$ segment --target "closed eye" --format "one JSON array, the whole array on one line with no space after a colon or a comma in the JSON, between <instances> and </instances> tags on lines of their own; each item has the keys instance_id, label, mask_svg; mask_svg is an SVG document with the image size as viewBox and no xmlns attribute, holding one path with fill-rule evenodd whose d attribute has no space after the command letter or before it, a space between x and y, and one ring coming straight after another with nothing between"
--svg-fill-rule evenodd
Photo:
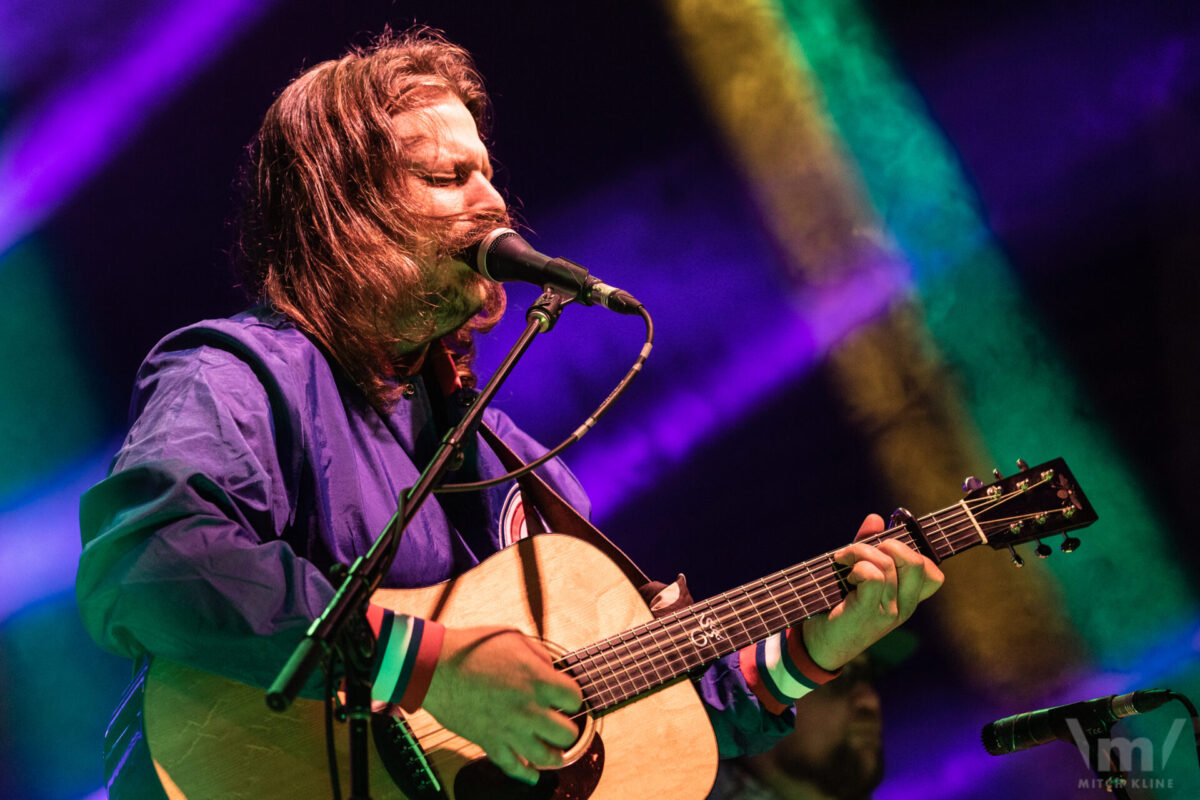
<instances>
[{"instance_id":1,"label":"closed eye","mask_svg":"<svg viewBox=\"0 0 1200 800\"><path fill-rule=\"evenodd\" d=\"M424 183L432 187L442 188L455 186L464 184L468 176L455 173L417 173L417 177Z\"/></svg>"}]
</instances>

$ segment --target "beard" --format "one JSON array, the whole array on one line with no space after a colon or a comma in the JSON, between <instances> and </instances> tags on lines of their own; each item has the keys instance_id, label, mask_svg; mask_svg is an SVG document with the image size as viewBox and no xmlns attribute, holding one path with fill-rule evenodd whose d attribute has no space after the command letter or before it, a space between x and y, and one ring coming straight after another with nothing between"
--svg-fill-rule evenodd
<instances>
[{"instance_id":1,"label":"beard","mask_svg":"<svg viewBox=\"0 0 1200 800\"><path fill-rule=\"evenodd\" d=\"M502 285L483 276L466 264L461 254L469 246L477 243L496 227L508 227L512 222L506 213L487 213L476 216L467 226L460 221L430 220L433 233L423 250L418 274L408 287L392 294L396 302L385 316L390 322L391 338L403 350L414 349L458 329L487 331L498 322L505 309L505 294Z\"/></svg>"},{"instance_id":2,"label":"beard","mask_svg":"<svg viewBox=\"0 0 1200 800\"><path fill-rule=\"evenodd\" d=\"M844 738L825 758L818 761L811 761L806 757L795 755L777 762L780 769L792 778L810 782L827 795L842 800L869 800L872 793L882 782L884 769L882 747L878 745L869 750L854 746Z\"/></svg>"},{"instance_id":3,"label":"beard","mask_svg":"<svg viewBox=\"0 0 1200 800\"><path fill-rule=\"evenodd\" d=\"M503 291L500 284L488 279L466 266L459 260L440 263L434 267L442 283L438 288L426 294L426 301L433 309L434 338L438 338L467 324L486 310L485 317L491 317L498 302L503 310Z\"/></svg>"}]
</instances>

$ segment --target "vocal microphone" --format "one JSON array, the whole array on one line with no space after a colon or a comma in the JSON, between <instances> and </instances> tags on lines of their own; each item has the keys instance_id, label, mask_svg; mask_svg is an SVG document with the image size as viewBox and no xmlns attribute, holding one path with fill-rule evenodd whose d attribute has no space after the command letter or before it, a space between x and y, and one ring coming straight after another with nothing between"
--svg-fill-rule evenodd
<instances>
[{"instance_id":1,"label":"vocal microphone","mask_svg":"<svg viewBox=\"0 0 1200 800\"><path fill-rule=\"evenodd\" d=\"M601 305L620 314L638 314L642 304L629 293L606 284L589 274L586 268L562 258L551 258L540 253L515 231L509 228L501 227L493 230L478 243L465 248L457 257L488 279L499 282L520 281L544 287L550 285L571 294L571 298L585 305Z\"/></svg>"},{"instance_id":2,"label":"vocal microphone","mask_svg":"<svg viewBox=\"0 0 1200 800\"><path fill-rule=\"evenodd\" d=\"M1092 734L1105 732L1112 723L1120 719L1154 710L1173 699L1171 693L1163 689L1150 689L1103 697L1010 716L985 725L981 733L983 745L990 755L1002 755L1030 748L1054 740L1071 741L1074 734L1071 723L1076 723L1075 732Z\"/></svg>"}]
</instances>

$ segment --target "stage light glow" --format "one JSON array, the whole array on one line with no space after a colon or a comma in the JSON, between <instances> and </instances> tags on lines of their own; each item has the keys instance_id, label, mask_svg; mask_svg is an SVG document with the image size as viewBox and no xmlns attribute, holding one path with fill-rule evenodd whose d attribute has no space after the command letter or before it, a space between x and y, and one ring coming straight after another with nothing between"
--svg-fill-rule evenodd
<instances>
[{"instance_id":1,"label":"stage light glow","mask_svg":"<svg viewBox=\"0 0 1200 800\"><path fill-rule=\"evenodd\" d=\"M61 465L94 445L104 434L98 411L90 404L89 374L74 347L75 331L41 249L30 240L0 257L0 363L4 363L4 374L0 381L0 496L0 508L10 496L36 491L40 482L55 474Z\"/></svg>"},{"instance_id":2,"label":"stage light glow","mask_svg":"<svg viewBox=\"0 0 1200 800\"><path fill-rule=\"evenodd\" d=\"M928 117L923 101L894 68L885 46L856 0L786 0L781 6L786 20L823 90L824 103L856 165L875 208L905 252L926 308L925 321L938 349L970 388L963 398L991 453L1035 462L1045 457L1066 455L1088 495L1095 498L1101 521L1086 533L1088 545L1069 557L1052 558L1047 564L1064 586L1063 599L1074 624L1106 661L1128 651L1130 642L1140 640L1146 617L1168 627L1194 615L1197 599L1168 551L1163 522L1105 428L1097 422L1054 341L1024 300L1009 264L993 240L956 155ZM1142 102L1113 115L1113 130L1130 128L1129 115L1148 113L1162 104ZM1108 591L1120 575L1121 592Z\"/></svg>"},{"instance_id":3,"label":"stage light glow","mask_svg":"<svg viewBox=\"0 0 1200 800\"><path fill-rule=\"evenodd\" d=\"M719 3L706 0L681 0L671 5L672 18L689 64L779 252L795 292L838 281L873 262L891 263L896 274L910 271L908 259L875 211L862 178L828 112L828 99L781 7L771 3ZM944 503L946 487L958 485L964 475L984 471L991 460L960 396L953 372L928 331L922 299L915 296L845 337L829 353L827 374L834 382L853 424L867 432L880 473L905 502L919 508L938 508ZM990 620L966 613L973 605L957 595L986 592L973 606L1003 601L1009 623L1035 616L1063 642L1063 655L1075 653L1068 623L1055 611L1053 586L1044 572L1028 571L1018 577L988 554L969 554L954 560L947 568L950 579L942 592L947 599L935 606L941 613L940 626L991 683L1016 692L1022 683L1052 680L1063 668L1061 659L1048 659L1035 631L1010 623L1000 635ZM819 31L838 36L840 29L823 15ZM857 64L854 46L847 46L844 57Z\"/></svg>"},{"instance_id":4,"label":"stage light glow","mask_svg":"<svg viewBox=\"0 0 1200 800\"><path fill-rule=\"evenodd\" d=\"M31 232L130 139L172 91L220 53L236 32L264 12L273 0L179 0L139 27L135 45L89 75L78 75L46 96L44 102L8 123L0 145L0 254Z\"/></svg>"}]
</instances>

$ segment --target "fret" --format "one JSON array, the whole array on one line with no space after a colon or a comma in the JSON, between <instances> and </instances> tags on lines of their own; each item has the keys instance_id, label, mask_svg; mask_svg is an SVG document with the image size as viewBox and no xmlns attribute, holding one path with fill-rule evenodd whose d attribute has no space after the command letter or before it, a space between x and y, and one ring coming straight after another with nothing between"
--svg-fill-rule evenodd
<instances>
[{"instance_id":1,"label":"fret","mask_svg":"<svg viewBox=\"0 0 1200 800\"><path fill-rule=\"evenodd\" d=\"M626 631L609 640L612 650L616 655L616 666L611 670L616 681L616 690L622 694L632 690L636 693L640 691L644 685L653 685L653 682L647 683L640 664L635 657L629 640L633 635L630 631ZM624 656L620 655L620 649L624 649Z\"/></svg>"},{"instance_id":2,"label":"fret","mask_svg":"<svg viewBox=\"0 0 1200 800\"><path fill-rule=\"evenodd\" d=\"M759 642L839 603L852 588L845 579L850 568L835 561L832 552L736 588L708 601L701 602L578 651L589 665L588 674L597 698L596 712L604 710L671 681L740 648ZM914 547L911 534L901 526L886 530L868 540L875 543L892 538ZM937 516L932 514L921 522L934 526L939 543L939 556L950 541Z\"/></svg>"},{"instance_id":3,"label":"fret","mask_svg":"<svg viewBox=\"0 0 1200 800\"><path fill-rule=\"evenodd\" d=\"M589 672L595 671L597 677L591 682L599 691L604 705L612 704L619 693L619 687L618 682L613 680L612 669L612 663L614 656L610 648L602 643L594 643L583 650L589 662Z\"/></svg>"},{"instance_id":4,"label":"fret","mask_svg":"<svg viewBox=\"0 0 1200 800\"><path fill-rule=\"evenodd\" d=\"M811 613L818 613L832 608L844 599L849 590L844 576L850 571L846 566L835 562L826 567L832 580L821 583L822 589L820 608L814 608Z\"/></svg>"},{"instance_id":5,"label":"fret","mask_svg":"<svg viewBox=\"0 0 1200 800\"><path fill-rule=\"evenodd\" d=\"M648 687L660 684L674 677L670 674L669 667L665 678L660 668L664 654L656 638L650 632L649 625L646 629L630 637L632 641L636 642L641 652L641 660L653 670L654 675L652 680L643 672L643 680L649 680ZM649 649L648 645L652 646L654 650Z\"/></svg>"},{"instance_id":6,"label":"fret","mask_svg":"<svg viewBox=\"0 0 1200 800\"><path fill-rule=\"evenodd\" d=\"M988 540L984 532L964 500L960 500L959 504L962 508L971 524L979 535L982 544L987 544Z\"/></svg>"},{"instance_id":7,"label":"fret","mask_svg":"<svg viewBox=\"0 0 1200 800\"><path fill-rule=\"evenodd\" d=\"M839 597L843 597L849 593L853 588L845 578L849 574L850 568L835 561L831 552L824 557L828 563L824 565L829 572L834 577L836 584L836 591ZM823 599L828 603L828 598L823 591ZM836 599L832 604L826 607L831 607L837 603Z\"/></svg>"},{"instance_id":8,"label":"fret","mask_svg":"<svg viewBox=\"0 0 1200 800\"><path fill-rule=\"evenodd\" d=\"M769 635L771 631L777 630L782 626L786 625L787 615L777 598L775 593L770 588L765 577L759 581L775 609L770 622L763 618L763 625L766 631L758 640L765 638Z\"/></svg>"},{"instance_id":9,"label":"fret","mask_svg":"<svg viewBox=\"0 0 1200 800\"><path fill-rule=\"evenodd\" d=\"M750 642L755 642L769 635L772 628L772 620L778 617L779 607L772 594L763 581L758 581L759 586L751 590L751 585L747 584L737 590L743 593L753 613L752 617L747 613L753 626L752 628L743 623L743 627L746 633L746 639ZM775 610L768 608L766 603L756 599L756 595L762 594Z\"/></svg>"},{"instance_id":10,"label":"fret","mask_svg":"<svg viewBox=\"0 0 1200 800\"><path fill-rule=\"evenodd\" d=\"M803 599L805 592L808 587L816 585L810 563L806 562L792 569L779 574L786 582L789 593L785 596L786 606L784 617L785 626L788 621L810 615L807 606ZM793 571L802 568L806 574L800 591L797 590L793 581Z\"/></svg>"},{"instance_id":11,"label":"fret","mask_svg":"<svg viewBox=\"0 0 1200 800\"><path fill-rule=\"evenodd\" d=\"M684 675L738 649L751 645L836 605L850 589L844 577L847 568L834 561L829 553L724 593L570 654L561 661L571 667L573 676L588 684L584 696L593 695L588 704L594 712L601 712Z\"/></svg>"},{"instance_id":12,"label":"fret","mask_svg":"<svg viewBox=\"0 0 1200 800\"><path fill-rule=\"evenodd\" d=\"M681 647L677 636L673 634L668 622L675 622L675 616L680 612L676 612L668 617L656 621L659 631L654 637L655 643L659 650L666 658L663 667L668 674L667 681L671 680L688 671L686 653ZM673 653L667 653L662 644L664 640L673 649Z\"/></svg>"},{"instance_id":13,"label":"fret","mask_svg":"<svg viewBox=\"0 0 1200 800\"><path fill-rule=\"evenodd\" d=\"M731 637L731 645L736 649L740 649L742 642L754 642L754 635L748 625L754 625L756 619L761 619L758 609L758 605L750 593L748 586L744 585L723 594L721 604L726 610L714 605L714 611L724 620L732 619L741 631L735 631ZM744 607L743 601L748 602L748 608ZM734 597L739 597L735 602Z\"/></svg>"},{"instance_id":14,"label":"fret","mask_svg":"<svg viewBox=\"0 0 1200 800\"><path fill-rule=\"evenodd\" d=\"M916 540L907 529L902 529L904 531L893 537L884 537L887 538L893 539L909 547L915 551L920 553ZM891 531L885 531L886 534Z\"/></svg>"},{"instance_id":15,"label":"fret","mask_svg":"<svg viewBox=\"0 0 1200 800\"><path fill-rule=\"evenodd\" d=\"M944 559L954 554L954 550L949 540L949 536L945 533L938 514L930 514L927 518L936 528L938 533L942 539L942 543L948 547L945 552L938 551L939 557Z\"/></svg>"},{"instance_id":16,"label":"fret","mask_svg":"<svg viewBox=\"0 0 1200 800\"><path fill-rule=\"evenodd\" d=\"M759 642L812 616L835 607L853 588L846 579L851 568L836 562L831 552L737 587L717 597L680 610L564 656L558 662L581 682L589 706L598 713L652 688L666 684L740 648ZM999 482L984 495L981 485L972 490L966 499L917 520L917 533L900 524L863 540L874 545L892 539L944 559L980 544L992 544L981 525L987 524L1000 543L1011 528L1012 538L1027 541L1038 532L1077 528L1095 521L1096 515L1078 489L1072 485L1064 463L1053 461ZM1019 532L1020 524L1037 524L1033 531ZM1007 504L1001 512L995 508Z\"/></svg>"},{"instance_id":17,"label":"fret","mask_svg":"<svg viewBox=\"0 0 1200 800\"><path fill-rule=\"evenodd\" d=\"M785 570L768 577L765 581L768 588L767 595L774 609L763 636L755 637L755 641L760 641L775 632L787 626L790 621L803 612L800 596L806 590L807 585L798 588L793 582L792 570Z\"/></svg>"}]
</instances>

